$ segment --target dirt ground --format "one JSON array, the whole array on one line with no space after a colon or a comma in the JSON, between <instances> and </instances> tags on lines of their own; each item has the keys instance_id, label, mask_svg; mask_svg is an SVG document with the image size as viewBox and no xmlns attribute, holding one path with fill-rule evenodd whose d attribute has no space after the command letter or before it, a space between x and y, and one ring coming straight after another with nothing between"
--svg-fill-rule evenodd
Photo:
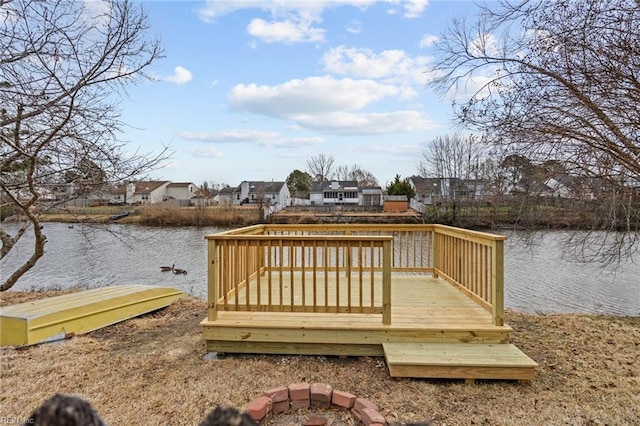
<instances>
[{"instance_id":1,"label":"dirt ground","mask_svg":"<svg viewBox=\"0 0 640 426\"><path fill-rule=\"evenodd\" d=\"M25 418L45 399L56 393L71 393L88 400L109 425L197 425L217 404L242 409L265 390L299 382L323 382L373 401L390 424L424 421L437 425L640 425L640 317L618 318L577 315L529 315L507 311L507 321L515 329L511 341L540 364L536 379L527 384L504 381L483 381L470 386L458 380L391 379L383 359L366 357L341 358L309 356L226 355L213 360L203 360L206 350L198 323L205 316L206 302L193 298L185 298L162 310L59 343L18 349L1 348L0 420L5 423ZM9 292L0 295L2 306L61 293ZM275 417L270 424L288 424L310 414L323 414L311 411ZM325 412L345 424L350 424L349 416Z\"/></svg>"}]
</instances>

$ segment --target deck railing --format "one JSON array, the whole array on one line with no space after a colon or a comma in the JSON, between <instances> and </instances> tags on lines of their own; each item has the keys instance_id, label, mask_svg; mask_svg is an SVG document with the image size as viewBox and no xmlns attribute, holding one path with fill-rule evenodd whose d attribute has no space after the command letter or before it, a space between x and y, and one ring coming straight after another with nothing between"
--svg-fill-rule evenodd
<instances>
[{"instance_id":1,"label":"deck railing","mask_svg":"<svg viewBox=\"0 0 640 426\"><path fill-rule=\"evenodd\" d=\"M433 225L434 229L434 275L443 278L473 299L491 313L494 325L504 325L504 241L507 237L440 225Z\"/></svg>"},{"instance_id":2,"label":"deck railing","mask_svg":"<svg viewBox=\"0 0 640 426\"><path fill-rule=\"evenodd\" d=\"M391 324L392 273L431 273L444 279L471 297L493 314L494 324L501 325L503 320L502 237L439 225L382 225L337 224L333 225L258 225L207 236L208 244L208 276L209 320L215 320L219 310L232 311L365 313L382 314L383 324Z\"/></svg>"}]
</instances>

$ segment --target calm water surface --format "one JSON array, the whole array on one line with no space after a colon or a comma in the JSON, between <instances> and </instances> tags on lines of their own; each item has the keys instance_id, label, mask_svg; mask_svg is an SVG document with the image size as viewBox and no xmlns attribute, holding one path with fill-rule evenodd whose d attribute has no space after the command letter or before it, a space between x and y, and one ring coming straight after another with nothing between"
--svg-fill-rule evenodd
<instances>
[{"instance_id":1,"label":"calm water surface","mask_svg":"<svg viewBox=\"0 0 640 426\"><path fill-rule=\"evenodd\" d=\"M140 284L173 286L199 298L206 298L206 243L203 236L222 230L217 228L161 228L130 225L110 225L102 230L76 224L71 229L68 224L46 223L44 230L48 238L45 255L14 287L17 291L38 288L65 288L75 286L90 288L122 284ZM559 232L536 233L533 246L522 241L531 241L531 233L509 233L505 249L505 307L532 313L589 313L623 315L640 315L640 265L629 262L623 263L616 269L604 269L598 263L581 263L568 258L562 241L566 234ZM3 279L31 252L31 238L25 238L4 261L0 275ZM159 267L173 264L188 271L187 276L159 272Z\"/></svg>"}]
</instances>

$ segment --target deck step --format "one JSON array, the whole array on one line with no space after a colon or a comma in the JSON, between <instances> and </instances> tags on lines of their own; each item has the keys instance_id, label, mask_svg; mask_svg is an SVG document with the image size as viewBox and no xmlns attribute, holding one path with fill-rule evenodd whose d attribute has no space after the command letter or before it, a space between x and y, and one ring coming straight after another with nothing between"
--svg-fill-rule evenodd
<instances>
[{"instance_id":1,"label":"deck step","mask_svg":"<svg viewBox=\"0 0 640 426\"><path fill-rule=\"evenodd\" d=\"M512 344L440 343L384 343L383 348L391 377L436 378L463 379L470 381L477 379L530 380L534 379L537 363Z\"/></svg>"},{"instance_id":2,"label":"deck step","mask_svg":"<svg viewBox=\"0 0 640 426\"><path fill-rule=\"evenodd\" d=\"M4 307L0 308L0 346L17 346L30 345L63 338L69 335L85 333L146 313L165 307L185 294L174 288L142 285L120 285L82 291Z\"/></svg>"}]
</instances>

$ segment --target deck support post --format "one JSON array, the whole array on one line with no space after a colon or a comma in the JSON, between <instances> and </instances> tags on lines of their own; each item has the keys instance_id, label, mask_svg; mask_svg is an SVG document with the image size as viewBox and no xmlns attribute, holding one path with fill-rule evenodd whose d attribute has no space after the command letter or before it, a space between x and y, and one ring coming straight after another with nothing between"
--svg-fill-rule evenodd
<instances>
[{"instance_id":1,"label":"deck support post","mask_svg":"<svg viewBox=\"0 0 640 426\"><path fill-rule=\"evenodd\" d=\"M382 287L383 295L382 293L383 303L383 325L391 325L391 250L391 245L393 240L383 242L383 273L382 271L383 279Z\"/></svg>"},{"instance_id":2,"label":"deck support post","mask_svg":"<svg viewBox=\"0 0 640 426\"><path fill-rule=\"evenodd\" d=\"M492 256L492 292L491 299L493 323L498 326L504 325L504 242L501 240L494 240L492 246L493 255Z\"/></svg>"},{"instance_id":3,"label":"deck support post","mask_svg":"<svg viewBox=\"0 0 640 426\"><path fill-rule=\"evenodd\" d=\"M219 262L218 249L216 240L210 239L208 242L208 266L207 270L208 298L208 314L207 316L209 321L215 321L218 316L217 300L218 298L218 278Z\"/></svg>"}]
</instances>

